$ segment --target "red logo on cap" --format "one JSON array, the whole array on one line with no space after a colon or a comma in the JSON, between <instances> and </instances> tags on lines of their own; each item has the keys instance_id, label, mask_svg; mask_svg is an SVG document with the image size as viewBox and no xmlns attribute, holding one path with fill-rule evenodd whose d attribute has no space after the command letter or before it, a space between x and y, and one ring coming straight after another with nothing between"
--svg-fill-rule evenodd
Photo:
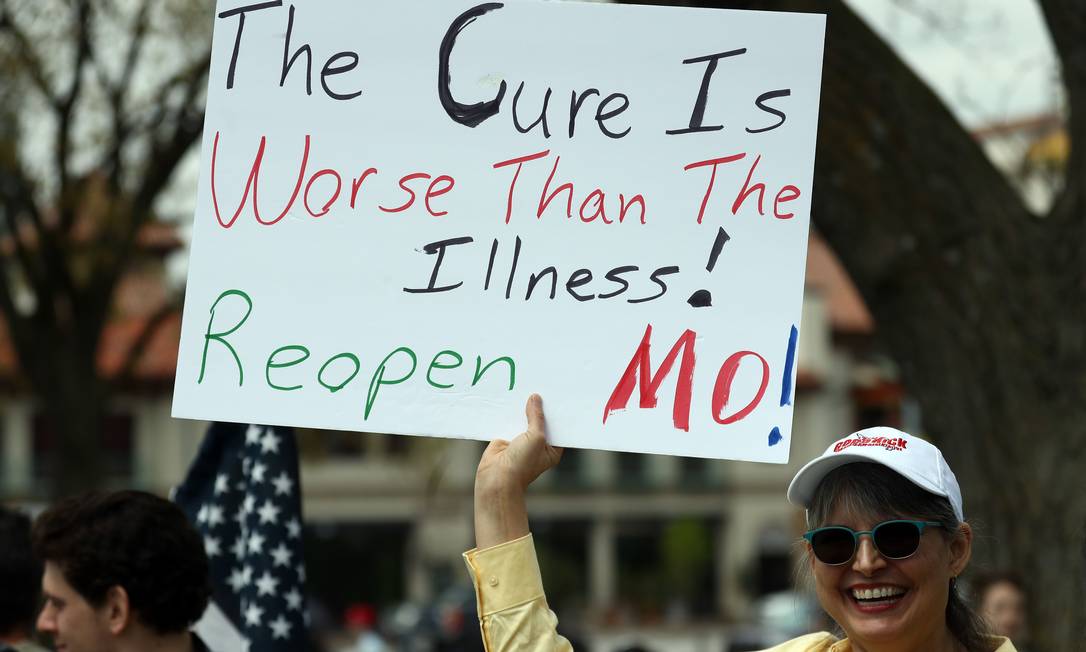
<instances>
[{"instance_id":1,"label":"red logo on cap","mask_svg":"<svg viewBox=\"0 0 1086 652\"><path fill-rule=\"evenodd\" d=\"M887 437L868 437L858 434L856 439L846 439L839 442L835 445L834 452L838 453L851 447L855 447L859 446L866 447L873 446L882 447L889 451L899 451L905 449L907 442L904 438L900 437L891 438Z\"/></svg>"}]
</instances>

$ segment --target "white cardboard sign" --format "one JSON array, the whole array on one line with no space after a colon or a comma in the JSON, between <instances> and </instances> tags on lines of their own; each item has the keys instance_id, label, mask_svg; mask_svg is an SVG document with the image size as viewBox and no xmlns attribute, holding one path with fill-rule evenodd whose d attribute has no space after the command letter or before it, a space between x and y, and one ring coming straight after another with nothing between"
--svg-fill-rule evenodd
<instances>
[{"instance_id":1,"label":"white cardboard sign","mask_svg":"<svg viewBox=\"0 0 1086 652\"><path fill-rule=\"evenodd\" d=\"M177 417L482 439L513 436L524 428L523 403L531 391L544 396L550 436L557 445L778 462L787 461L811 191L824 27L822 15L518 1L479 4L457 0L411 0L242 3L222 0L217 9L198 195L173 410Z\"/></svg>"}]
</instances>

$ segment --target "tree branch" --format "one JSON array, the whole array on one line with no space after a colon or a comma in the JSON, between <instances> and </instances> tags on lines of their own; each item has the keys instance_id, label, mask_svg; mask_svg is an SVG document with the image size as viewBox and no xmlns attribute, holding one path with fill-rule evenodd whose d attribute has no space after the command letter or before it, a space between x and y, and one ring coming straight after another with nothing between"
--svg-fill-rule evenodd
<instances>
[{"instance_id":1,"label":"tree branch","mask_svg":"<svg viewBox=\"0 0 1086 652\"><path fill-rule=\"evenodd\" d=\"M7 266L0 263L0 307L12 339L17 356L21 357L23 351L29 351L31 342L31 327L26 318L20 314L14 301L10 276Z\"/></svg>"},{"instance_id":2,"label":"tree branch","mask_svg":"<svg viewBox=\"0 0 1086 652\"><path fill-rule=\"evenodd\" d=\"M8 34L14 41L14 53L22 68L50 106L56 106L57 98L53 90L44 65L38 56L37 52L24 31L19 27L9 9L5 1L0 7L0 33Z\"/></svg>"},{"instance_id":3,"label":"tree branch","mask_svg":"<svg viewBox=\"0 0 1086 652\"><path fill-rule=\"evenodd\" d=\"M131 204L131 219L121 237L121 243L111 264L99 275L105 285L100 288L99 292L110 292L123 273L125 262L133 253L140 230L150 218L154 202L168 183L178 163L202 134L203 114L199 94L205 83L210 56L210 51L173 79L172 86L184 85L180 107L169 113L173 118L164 122L173 124L173 131L165 138L154 138L148 157L145 172L137 185L138 191ZM164 96L160 104L167 102Z\"/></svg>"},{"instance_id":4,"label":"tree branch","mask_svg":"<svg viewBox=\"0 0 1086 652\"><path fill-rule=\"evenodd\" d=\"M6 174L0 184L0 195L3 199L3 216L4 222L9 232L9 237L12 243L16 258L23 272L23 276L38 296L46 296L50 289L44 274L37 264L35 257L31 255L24 242L19 226L18 215L28 211L36 211L36 207L28 206L18 189L11 187L19 185L11 174Z\"/></svg>"},{"instance_id":5,"label":"tree branch","mask_svg":"<svg viewBox=\"0 0 1086 652\"><path fill-rule=\"evenodd\" d=\"M23 230L20 225L19 217L24 216L29 222L30 228L39 248L43 246L42 239L46 227L38 207L34 202L34 192L33 185L22 168L14 142L6 142L0 157L0 198L3 202L4 210L3 218L9 232L15 253L25 279L39 297L50 296L54 289L48 271L41 263L45 261L54 262L51 256L36 256L28 248L23 239ZM50 306L43 306L47 311Z\"/></svg>"},{"instance_id":6,"label":"tree branch","mask_svg":"<svg viewBox=\"0 0 1086 652\"><path fill-rule=\"evenodd\" d=\"M109 99L112 127L112 142L103 162L103 167L107 172L110 190L115 194L120 192L124 174L123 148L132 132L130 120L125 109L129 89L145 43L149 22L151 0L143 0L132 22L130 30L132 34L123 62L121 73L117 80L110 80L104 70L99 69L99 76Z\"/></svg>"},{"instance_id":7,"label":"tree branch","mask_svg":"<svg viewBox=\"0 0 1086 652\"><path fill-rule=\"evenodd\" d=\"M93 14L89 0L79 0L74 3L72 10L76 36L71 65L72 78L67 90L57 99L55 106L57 117L57 131L54 163L58 181L58 208L62 233L68 233L74 221L77 202L71 191L70 183L69 158L73 136L72 131L72 113L83 87L83 69L88 60L94 60L91 35Z\"/></svg>"},{"instance_id":8,"label":"tree branch","mask_svg":"<svg viewBox=\"0 0 1086 652\"><path fill-rule=\"evenodd\" d=\"M171 123L169 117L171 112L176 113L176 109L171 109L170 99L179 88L184 96L191 103L194 96L206 83L206 77L210 60L210 49L188 65L178 70L155 90L153 94L158 100L143 127L151 131ZM189 110L193 109L202 107L190 106Z\"/></svg>"}]
</instances>

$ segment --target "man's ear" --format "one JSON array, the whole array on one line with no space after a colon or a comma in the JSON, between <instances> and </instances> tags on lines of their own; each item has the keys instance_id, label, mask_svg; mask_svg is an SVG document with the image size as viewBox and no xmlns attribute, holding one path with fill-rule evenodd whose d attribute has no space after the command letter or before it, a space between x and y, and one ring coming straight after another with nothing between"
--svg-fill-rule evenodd
<instances>
[{"instance_id":1,"label":"man's ear","mask_svg":"<svg viewBox=\"0 0 1086 652\"><path fill-rule=\"evenodd\" d=\"M961 523L959 531L950 543L950 570L953 577L960 576L965 569L971 557L971 547L973 536L972 529L968 523Z\"/></svg>"},{"instance_id":2,"label":"man's ear","mask_svg":"<svg viewBox=\"0 0 1086 652\"><path fill-rule=\"evenodd\" d=\"M118 636L131 626L132 618L132 613L128 595L123 586L115 585L108 590L103 605L98 612L104 620L104 624L111 634Z\"/></svg>"}]
</instances>

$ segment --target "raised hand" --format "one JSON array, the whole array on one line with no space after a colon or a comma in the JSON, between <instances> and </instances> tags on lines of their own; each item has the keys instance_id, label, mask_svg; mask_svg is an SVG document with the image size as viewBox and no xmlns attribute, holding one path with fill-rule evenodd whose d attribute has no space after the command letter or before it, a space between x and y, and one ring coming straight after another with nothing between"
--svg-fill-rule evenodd
<instances>
[{"instance_id":1,"label":"raised hand","mask_svg":"<svg viewBox=\"0 0 1086 652\"><path fill-rule=\"evenodd\" d=\"M497 439L492 441L484 451L477 470L475 485L475 510L476 544L478 548L488 547L524 536L529 533L525 501L525 492L529 484L544 472L558 463L563 449L549 445L545 435L545 421L540 397L533 393L526 404L527 430L511 441Z\"/></svg>"}]
</instances>

